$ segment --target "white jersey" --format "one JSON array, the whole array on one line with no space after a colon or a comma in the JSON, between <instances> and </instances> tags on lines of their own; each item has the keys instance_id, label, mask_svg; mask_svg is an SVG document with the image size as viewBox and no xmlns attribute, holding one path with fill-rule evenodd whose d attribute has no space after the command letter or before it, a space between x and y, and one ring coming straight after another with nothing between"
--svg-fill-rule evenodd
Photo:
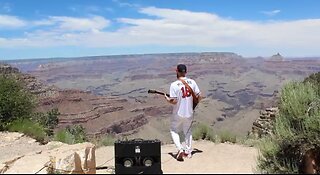
<instances>
[{"instance_id":1,"label":"white jersey","mask_svg":"<svg viewBox=\"0 0 320 175\"><path fill-rule=\"evenodd\" d=\"M170 90L170 98L177 98L177 104L174 105L173 114L177 115L181 117L185 117L187 118L192 117L193 113L193 98L191 93L180 80L176 80L175 82L171 83ZM191 87L196 95L200 94L200 92L199 88L194 80L184 77L182 79Z\"/></svg>"}]
</instances>

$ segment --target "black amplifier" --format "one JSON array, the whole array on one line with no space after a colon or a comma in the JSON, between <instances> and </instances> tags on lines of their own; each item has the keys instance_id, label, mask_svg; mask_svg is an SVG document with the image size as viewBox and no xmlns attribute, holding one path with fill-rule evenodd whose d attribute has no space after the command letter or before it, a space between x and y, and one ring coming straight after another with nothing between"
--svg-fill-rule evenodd
<instances>
[{"instance_id":1,"label":"black amplifier","mask_svg":"<svg viewBox=\"0 0 320 175\"><path fill-rule=\"evenodd\" d=\"M115 159L115 173L118 174L162 174L161 165L161 142L158 140L150 140L134 139L127 141L117 141L114 143Z\"/></svg>"}]
</instances>

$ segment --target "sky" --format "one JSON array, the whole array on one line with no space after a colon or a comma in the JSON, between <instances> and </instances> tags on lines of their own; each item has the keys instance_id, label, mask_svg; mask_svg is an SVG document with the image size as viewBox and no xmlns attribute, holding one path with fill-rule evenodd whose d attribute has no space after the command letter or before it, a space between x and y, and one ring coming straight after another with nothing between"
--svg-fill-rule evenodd
<instances>
[{"instance_id":1,"label":"sky","mask_svg":"<svg viewBox=\"0 0 320 175\"><path fill-rule=\"evenodd\" d=\"M320 1L316 0L188 0L54 0L0 0L0 60L7 60L33 58L76 57L88 56L134 54L194 52L233 52L245 57L254 57L258 56L269 57L277 53L281 54L286 57L305 57L320 56Z\"/></svg>"}]
</instances>

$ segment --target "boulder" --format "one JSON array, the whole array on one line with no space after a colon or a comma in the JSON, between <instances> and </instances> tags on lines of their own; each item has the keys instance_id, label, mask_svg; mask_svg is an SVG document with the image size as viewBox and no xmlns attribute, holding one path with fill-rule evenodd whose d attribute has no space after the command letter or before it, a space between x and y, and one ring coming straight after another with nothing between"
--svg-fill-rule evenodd
<instances>
[{"instance_id":1,"label":"boulder","mask_svg":"<svg viewBox=\"0 0 320 175\"><path fill-rule=\"evenodd\" d=\"M58 173L69 174L95 174L96 172L95 167L96 169L95 152L95 147L93 146L86 146L85 148L74 152L68 155L66 154L58 154L57 156L53 157L50 158L50 162L48 164L47 171L49 174L54 173L54 174Z\"/></svg>"}]
</instances>

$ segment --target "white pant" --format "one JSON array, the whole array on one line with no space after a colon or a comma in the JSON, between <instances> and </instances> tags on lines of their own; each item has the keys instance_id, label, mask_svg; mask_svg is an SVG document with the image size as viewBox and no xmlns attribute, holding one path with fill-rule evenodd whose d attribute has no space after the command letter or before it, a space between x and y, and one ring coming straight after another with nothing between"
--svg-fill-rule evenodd
<instances>
[{"instance_id":1,"label":"white pant","mask_svg":"<svg viewBox=\"0 0 320 175\"><path fill-rule=\"evenodd\" d=\"M171 118L171 124L170 131L173 141L176 146L178 150L184 149L180 141L179 130L179 126L182 125L183 131L185 137L186 151L192 151L192 132L191 128L193 119L193 117L187 117L189 118L183 117L181 117L177 115L173 115Z\"/></svg>"}]
</instances>

